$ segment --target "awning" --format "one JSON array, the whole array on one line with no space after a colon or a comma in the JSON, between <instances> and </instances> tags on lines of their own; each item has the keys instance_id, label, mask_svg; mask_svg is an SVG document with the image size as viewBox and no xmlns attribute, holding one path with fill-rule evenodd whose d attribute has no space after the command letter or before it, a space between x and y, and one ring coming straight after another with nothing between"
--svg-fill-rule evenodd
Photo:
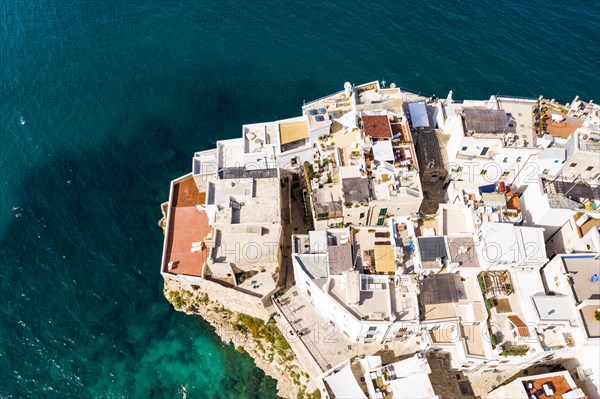
<instances>
[{"instance_id":1,"label":"awning","mask_svg":"<svg viewBox=\"0 0 600 399\"><path fill-rule=\"evenodd\" d=\"M413 127L428 127L430 126L425 103L423 102L419 102L415 103L409 103L408 105Z\"/></svg>"},{"instance_id":2,"label":"awning","mask_svg":"<svg viewBox=\"0 0 600 399\"><path fill-rule=\"evenodd\" d=\"M482 199L485 205L492 206L506 206L506 198L504 194L502 193L482 193Z\"/></svg>"},{"instance_id":3,"label":"awning","mask_svg":"<svg viewBox=\"0 0 600 399\"><path fill-rule=\"evenodd\" d=\"M337 399L367 399L366 395L361 389L356 380L351 370L350 364L347 364L344 368L324 379L331 389Z\"/></svg>"},{"instance_id":4,"label":"awning","mask_svg":"<svg viewBox=\"0 0 600 399\"><path fill-rule=\"evenodd\" d=\"M384 273L395 273L397 268L395 260L394 249L393 245L375 245L375 268L377 272Z\"/></svg>"},{"instance_id":5,"label":"awning","mask_svg":"<svg viewBox=\"0 0 600 399\"><path fill-rule=\"evenodd\" d=\"M488 185L482 186L479 187L480 194L481 193L494 193L496 190L496 183Z\"/></svg>"},{"instance_id":6,"label":"awning","mask_svg":"<svg viewBox=\"0 0 600 399\"><path fill-rule=\"evenodd\" d=\"M350 111L339 118L334 118L334 120L346 127L348 128L355 129L357 128L356 121L356 115L354 111Z\"/></svg>"},{"instance_id":7,"label":"awning","mask_svg":"<svg viewBox=\"0 0 600 399\"><path fill-rule=\"evenodd\" d=\"M308 127L305 121L301 121L299 122L291 122L283 123L279 124L280 136L280 142L282 145L301 140L309 137Z\"/></svg>"},{"instance_id":8,"label":"awning","mask_svg":"<svg viewBox=\"0 0 600 399\"><path fill-rule=\"evenodd\" d=\"M395 158L392 143L390 140L383 140L374 142L372 147L373 151L374 159L380 162L388 161L393 163Z\"/></svg>"}]
</instances>

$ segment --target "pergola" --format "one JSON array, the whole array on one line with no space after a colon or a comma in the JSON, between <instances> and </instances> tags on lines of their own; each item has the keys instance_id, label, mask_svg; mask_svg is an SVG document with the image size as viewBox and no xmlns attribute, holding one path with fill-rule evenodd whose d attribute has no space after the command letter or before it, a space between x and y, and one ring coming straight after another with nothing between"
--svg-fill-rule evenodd
<instances>
[{"instance_id":1,"label":"pergola","mask_svg":"<svg viewBox=\"0 0 600 399\"><path fill-rule=\"evenodd\" d=\"M514 292L512 282L509 271L505 270L500 271L489 271L483 272L480 276L480 280L483 286L483 290L485 294L489 294L493 296L500 295L509 295Z\"/></svg>"}]
</instances>

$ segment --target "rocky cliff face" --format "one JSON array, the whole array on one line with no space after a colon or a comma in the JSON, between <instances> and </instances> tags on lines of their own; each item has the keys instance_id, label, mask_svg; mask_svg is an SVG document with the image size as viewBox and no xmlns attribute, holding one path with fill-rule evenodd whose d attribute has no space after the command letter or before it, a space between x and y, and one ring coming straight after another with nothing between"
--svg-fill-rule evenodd
<instances>
[{"instance_id":1,"label":"rocky cliff face","mask_svg":"<svg viewBox=\"0 0 600 399\"><path fill-rule=\"evenodd\" d=\"M321 398L320 392L309 378L308 374L302 371L302 367L273 319L266 324L261 320L247 315L243 313L233 312L210 298L210 293L204 292L197 287L176 280L166 279L164 287L165 297L172 303L176 310L192 315L198 315L211 324L224 343L234 345L238 351L248 353L254 360L257 366L263 370L266 374L277 380L278 395L284 398Z\"/></svg>"}]
</instances>

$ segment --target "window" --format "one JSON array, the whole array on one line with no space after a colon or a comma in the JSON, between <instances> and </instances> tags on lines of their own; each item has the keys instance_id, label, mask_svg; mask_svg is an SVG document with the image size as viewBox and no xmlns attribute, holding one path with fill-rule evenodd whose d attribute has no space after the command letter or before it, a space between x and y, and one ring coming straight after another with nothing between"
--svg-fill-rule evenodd
<instances>
[{"instance_id":1,"label":"window","mask_svg":"<svg viewBox=\"0 0 600 399\"><path fill-rule=\"evenodd\" d=\"M380 216L385 216L387 213L387 208L382 208L379 213Z\"/></svg>"},{"instance_id":2,"label":"window","mask_svg":"<svg viewBox=\"0 0 600 399\"><path fill-rule=\"evenodd\" d=\"M506 156L503 160L503 163L507 163L508 162L508 158Z\"/></svg>"},{"instance_id":3,"label":"window","mask_svg":"<svg viewBox=\"0 0 600 399\"><path fill-rule=\"evenodd\" d=\"M365 217L365 213L360 213L360 219L361 219Z\"/></svg>"},{"instance_id":4,"label":"window","mask_svg":"<svg viewBox=\"0 0 600 399\"><path fill-rule=\"evenodd\" d=\"M504 171L502 175L504 177L506 177L510 175L510 171Z\"/></svg>"},{"instance_id":5,"label":"window","mask_svg":"<svg viewBox=\"0 0 600 399\"><path fill-rule=\"evenodd\" d=\"M577 163L572 163L571 162L570 167L574 167L577 166Z\"/></svg>"},{"instance_id":6,"label":"window","mask_svg":"<svg viewBox=\"0 0 600 399\"><path fill-rule=\"evenodd\" d=\"M308 296L311 297L311 293L310 290L308 290L306 291Z\"/></svg>"},{"instance_id":7,"label":"window","mask_svg":"<svg viewBox=\"0 0 600 399\"><path fill-rule=\"evenodd\" d=\"M462 147L462 151L466 151L468 148L469 147L466 146Z\"/></svg>"},{"instance_id":8,"label":"window","mask_svg":"<svg viewBox=\"0 0 600 399\"><path fill-rule=\"evenodd\" d=\"M369 332L376 331L377 329L377 327L369 327Z\"/></svg>"},{"instance_id":9,"label":"window","mask_svg":"<svg viewBox=\"0 0 600 399\"><path fill-rule=\"evenodd\" d=\"M378 227L379 226L382 226L384 223L385 219L383 218L379 218L377 222Z\"/></svg>"},{"instance_id":10,"label":"window","mask_svg":"<svg viewBox=\"0 0 600 399\"><path fill-rule=\"evenodd\" d=\"M487 172L487 170L483 170L479 173L483 176L485 176Z\"/></svg>"},{"instance_id":11,"label":"window","mask_svg":"<svg viewBox=\"0 0 600 399\"><path fill-rule=\"evenodd\" d=\"M508 360L504 360L500 361L500 364L505 364L509 362Z\"/></svg>"},{"instance_id":12,"label":"window","mask_svg":"<svg viewBox=\"0 0 600 399\"><path fill-rule=\"evenodd\" d=\"M516 162L521 162L522 158L523 157L517 157Z\"/></svg>"},{"instance_id":13,"label":"window","mask_svg":"<svg viewBox=\"0 0 600 399\"><path fill-rule=\"evenodd\" d=\"M594 167L592 166L590 166L586 168L586 171L592 171Z\"/></svg>"},{"instance_id":14,"label":"window","mask_svg":"<svg viewBox=\"0 0 600 399\"><path fill-rule=\"evenodd\" d=\"M556 276L555 275L554 280L556 287L559 287L560 283L560 280L558 276Z\"/></svg>"},{"instance_id":15,"label":"window","mask_svg":"<svg viewBox=\"0 0 600 399\"><path fill-rule=\"evenodd\" d=\"M369 333L366 337L366 339L373 339L374 335L370 334Z\"/></svg>"},{"instance_id":16,"label":"window","mask_svg":"<svg viewBox=\"0 0 600 399\"><path fill-rule=\"evenodd\" d=\"M483 156L486 155L489 150L489 147L484 147L481 152L482 157Z\"/></svg>"},{"instance_id":17,"label":"window","mask_svg":"<svg viewBox=\"0 0 600 399\"><path fill-rule=\"evenodd\" d=\"M544 169L542 173L543 174L549 174L549 169Z\"/></svg>"}]
</instances>

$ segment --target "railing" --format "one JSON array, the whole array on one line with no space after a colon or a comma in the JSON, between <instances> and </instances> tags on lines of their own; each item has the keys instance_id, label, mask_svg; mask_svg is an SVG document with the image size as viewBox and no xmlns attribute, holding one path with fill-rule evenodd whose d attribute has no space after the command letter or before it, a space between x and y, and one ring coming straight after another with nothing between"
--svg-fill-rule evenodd
<instances>
[{"instance_id":1,"label":"railing","mask_svg":"<svg viewBox=\"0 0 600 399\"><path fill-rule=\"evenodd\" d=\"M317 359L306 343L298 336L298 342L300 342L302 346L308 353L317 366L321 371L325 371L329 368L329 364L325 358L314 344L313 345L315 350L322 359L323 363L322 365ZM273 295L271 299L274 306L285 321L289 327L289 328L294 329L293 324L285 314L282 307L278 304ZM300 362L300 357L297 356ZM302 295L299 292L298 295Z\"/></svg>"},{"instance_id":2,"label":"railing","mask_svg":"<svg viewBox=\"0 0 600 399\"><path fill-rule=\"evenodd\" d=\"M344 93L344 90L336 92L335 92L325 96L304 103L303 108L314 103L324 100L337 95Z\"/></svg>"},{"instance_id":3,"label":"railing","mask_svg":"<svg viewBox=\"0 0 600 399\"><path fill-rule=\"evenodd\" d=\"M513 96L506 96L498 94L495 98L501 101L504 100L508 100L526 102L534 101L537 102L539 98L535 97L531 97Z\"/></svg>"}]
</instances>

